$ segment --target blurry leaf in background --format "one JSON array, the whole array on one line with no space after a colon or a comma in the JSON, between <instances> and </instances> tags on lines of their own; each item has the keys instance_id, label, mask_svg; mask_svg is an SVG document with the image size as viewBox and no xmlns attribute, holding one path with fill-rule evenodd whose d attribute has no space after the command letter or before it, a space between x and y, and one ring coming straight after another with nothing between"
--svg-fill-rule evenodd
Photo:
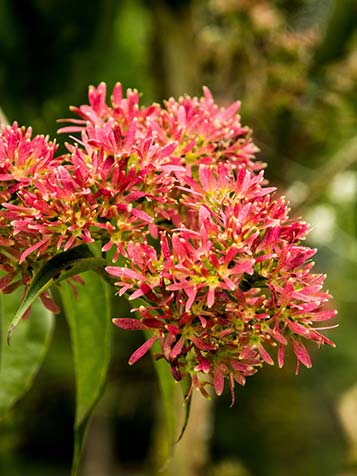
<instances>
[{"instance_id":1,"label":"blurry leaf in background","mask_svg":"<svg viewBox=\"0 0 357 476\"><path fill-rule=\"evenodd\" d=\"M33 304L30 316L27 320L20 323L18 330L12 341L10 347L6 341L7 330L22 298L22 290L20 289L9 295L0 295L1 307L0 315L1 323L0 375L0 419L12 405L27 392L31 386L34 378L42 363L49 345L54 323L54 317L49 311L45 309L40 301L36 300Z\"/></svg>"},{"instance_id":2,"label":"blurry leaf in background","mask_svg":"<svg viewBox=\"0 0 357 476\"><path fill-rule=\"evenodd\" d=\"M150 13L140 0L93 0L89 6L87 0L51 0L45 1L2 0L0 6L0 104L5 110L10 121L17 120L20 124L31 125L35 132L54 135L57 128L56 119L67 116L69 105L85 102L88 85L106 81L109 89L119 80L126 87L136 87L144 91L148 101L152 100L154 87L149 71L150 65Z\"/></svg>"}]
</instances>

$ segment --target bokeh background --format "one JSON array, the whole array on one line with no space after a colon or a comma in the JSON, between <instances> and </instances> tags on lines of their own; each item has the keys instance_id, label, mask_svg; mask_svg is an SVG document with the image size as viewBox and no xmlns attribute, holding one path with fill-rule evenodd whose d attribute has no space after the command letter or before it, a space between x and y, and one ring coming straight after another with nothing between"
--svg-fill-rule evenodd
<instances>
[{"instance_id":1,"label":"bokeh background","mask_svg":"<svg viewBox=\"0 0 357 476\"><path fill-rule=\"evenodd\" d=\"M87 85L107 81L109 91L116 81L143 92L143 104L185 94L200 95L203 83L210 87L217 101L224 105L238 98L242 101L242 122L253 128L260 159L268 163L266 177L290 199L293 217L302 215L314 226L308 244L320 248L315 260L317 269L328 274L327 285L335 297L339 327L328 332L338 345L336 349L313 350L313 368L296 377L293 359L282 369L266 368L248 380L246 387L237 389L237 402L231 409L229 394L208 402L196 397L188 430L173 459L161 474L159 461L164 438L160 398L153 368L149 356L130 369L126 359L141 340L141 336L116 330L113 339L113 356L106 390L92 420L82 466L82 476L150 476L160 474L173 476L357 476L357 97L357 1L351 0L162 0L0 0L0 106L10 120L32 126L35 133L56 135L56 118L69 117L68 105L86 102ZM66 476L70 469L75 389L71 351L65 319L59 317L49 353L31 391L0 423L0 474L4 476ZM114 300L115 316L128 312L121 301Z\"/></svg>"}]
</instances>

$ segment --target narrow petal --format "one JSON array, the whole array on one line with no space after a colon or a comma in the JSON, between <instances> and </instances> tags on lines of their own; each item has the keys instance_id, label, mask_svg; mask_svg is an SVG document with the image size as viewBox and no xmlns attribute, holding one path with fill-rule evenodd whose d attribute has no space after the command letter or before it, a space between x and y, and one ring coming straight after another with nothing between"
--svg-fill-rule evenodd
<instances>
[{"instance_id":1,"label":"narrow petal","mask_svg":"<svg viewBox=\"0 0 357 476\"><path fill-rule=\"evenodd\" d=\"M122 329L129 330L143 330L148 328L142 323L142 322L137 319L131 318L116 318L112 319L112 321L116 326Z\"/></svg>"},{"instance_id":2,"label":"narrow petal","mask_svg":"<svg viewBox=\"0 0 357 476\"><path fill-rule=\"evenodd\" d=\"M153 344L157 341L158 337L157 336L153 336L150 338L132 354L129 360L129 365L133 365L135 363L140 359L149 351Z\"/></svg>"},{"instance_id":3,"label":"narrow petal","mask_svg":"<svg viewBox=\"0 0 357 476\"><path fill-rule=\"evenodd\" d=\"M19 262L20 264L33 252L39 248L43 245L49 242L49 238L46 238L36 243L30 247L22 253Z\"/></svg>"},{"instance_id":4,"label":"narrow petal","mask_svg":"<svg viewBox=\"0 0 357 476\"><path fill-rule=\"evenodd\" d=\"M191 336L191 340L197 348L201 350L208 351L216 350L216 345L210 343L205 341L201 338L193 336Z\"/></svg>"},{"instance_id":5,"label":"narrow petal","mask_svg":"<svg viewBox=\"0 0 357 476\"><path fill-rule=\"evenodd\" d=\"M222 394L224 390L224 376L219 366L216 366L214 370L214 387L215 391L218 396L222 395Z\"/></svg>"},{"instance_id":6,"label":"narrow petal","mask_svg":"<svg viewBox=\"0 0 357 476\"><path fill-rule=\"evenodd\" d=\"M171 360L175 359L176 358L180 355L184 345L185 341L184 337L182 335L180 338L172 348L169 356Z\"/></svg>"},{"instance_id":7,"label":"narrow petal","mask_svg":"<svg viewBox=\"0 0 357 476\"><path fill-rule=\"evenodd\" d=\"M308 368L311 368L312 366L311 358L305 346L300 342L294 339L292 339L293 350L298 360L299 361Z\"/></svg>"},{"instance_id":8,"label":"narrow petal","mask_svg":"<svg viewBox=\"0 0 357 476\"><path fill-rule=\"evenodd\" d=\"M259 344L257 347L260 354L264 361L270 365L274 365L274 362L272 358L263 346L262 344Z\"/></svg>"},{"instance_id":9,"label":"narrow petal","mask_svg":"<svg viewBox=\"0 0 357 476\"><path fill-rule=\"evenodd\" d=\"M279 368L282 368L284 366L285 358L285 352L286 348L285 345L279 345L278 352L278 364Z\"/></svg>"},{"instance_id":10,"label":"narrow petal","mask_svg":"<svg viewBox=\"0 0 357 476\"><path fill-rule=\"evenodd\" d=\"M213 305L215 300L215 286L210 286L209 289L207 296L207 305L210 309Z\"/></svg>"}]
</instances>

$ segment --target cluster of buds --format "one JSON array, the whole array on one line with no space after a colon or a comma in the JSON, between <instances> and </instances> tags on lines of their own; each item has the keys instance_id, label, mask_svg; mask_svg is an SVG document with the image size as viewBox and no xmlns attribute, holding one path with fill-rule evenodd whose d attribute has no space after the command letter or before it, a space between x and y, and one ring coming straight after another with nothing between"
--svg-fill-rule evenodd
<instances>
[{"instance_id":1,"label":"cluster of buds","mask_svg":"<svg viewBox=\"0 0 357 476\"><path fill-rule=\"evenodd\" d=\"M219 396L227 379L234 399L234 383L244 384L246 377L255 373L264 363L273 364L275 355L279 366L284 364L285 349L290 345L297 358L297 371L301 363L310 368L311 360L303 341L334 345L315 325L334 316L336 312L325 307L330 295L322 289L325 276L313 273L311 258L316 251L301 245L308 231L307 223L289 219L289 210L284 198L276 196L275 188L265 186L263 164L253 160L256 149L252 141L250 128L241 126L238 101L227 108L219 108L206 87L202 99L185 96L176 101L172 98L162 105L140 106L138 91L128 90L124 97L120 83L115 86L109 106L106 101L106 88L103 83L89 89L89 105L71 108L81 119L72 119L59 132L80 133L80 137L67 144L68 153L56 157L56 145L41 136L31 139L31 131L12 126L3 128L0 138L0 266L3 271L0 287L3 292L9 292L21 283L28 285L43 262L58 253L85 243L98 243L112 262L105 270L116 279L119 293L133 301L136 318L114 318L114 323L123 329L148 331L151 337L130 357L129 364L136 363L158 340L162 349L155 357L166 359L176 380L189 376L194 386L207 396L207 385L212 385ZM49 296L44 294L43 302L53 309Z\"/></svg>"}]
</instances>

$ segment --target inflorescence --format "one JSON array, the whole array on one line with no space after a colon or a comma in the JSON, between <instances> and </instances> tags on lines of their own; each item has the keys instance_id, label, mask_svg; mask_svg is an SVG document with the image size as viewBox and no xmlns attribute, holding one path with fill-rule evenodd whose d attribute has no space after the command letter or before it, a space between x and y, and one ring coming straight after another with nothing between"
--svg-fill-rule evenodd
<instances>
[{"instance_id":1,"label":"inflorescence","mask_svg":"<svg viewBox=\"0 0 357 476\"><path fill-rule=\"evenodd\" d=\"M41 266L54 255L82 244L98 243L113 263L105 269L116 281L120 293L133 301L136 317L113 319L114 324L123 329L148 331L151 337L130 356L129 364L135 363L158 341L162 350L154 356L168 361L173 377L179 381L189 374L195 387L208 396L207 386L212 384L217 395L221 395L227 378L234 399L234 382L244 385L246 377L252 375L265 363L283 365L286 350L290 345L297 359L297 372L301 364L311 368L311 359L304 341L335 345L322 334L318 323L333 318L336 312L325 305L331 296L322 289L325 276L311 272L314 264L311 260L316 251L301 244L310 229L305 222L290 219L288 205L264 179L263 164L255 160L256 148L252 140L250 128L241 126L238 101L227 108L217 107L207 87L202 98L185 96L176 100L172 98L160 105L140 106L138 92L129 89L124 96L120 84L115 85L109 105L106 101L106 85L89 88L89 104L71 108L81 119L68 119L69 124L58 132L81 134L66 145L68 153L56 156L57 145L44 136L32 137L31 129L20 128L17 124L2 127L0 138L0 245L1 291L7 293L22 285L28 286ZM49 295L45 292L41 298L48 308L57 310Z\"/></svg>"}]
</instances>

